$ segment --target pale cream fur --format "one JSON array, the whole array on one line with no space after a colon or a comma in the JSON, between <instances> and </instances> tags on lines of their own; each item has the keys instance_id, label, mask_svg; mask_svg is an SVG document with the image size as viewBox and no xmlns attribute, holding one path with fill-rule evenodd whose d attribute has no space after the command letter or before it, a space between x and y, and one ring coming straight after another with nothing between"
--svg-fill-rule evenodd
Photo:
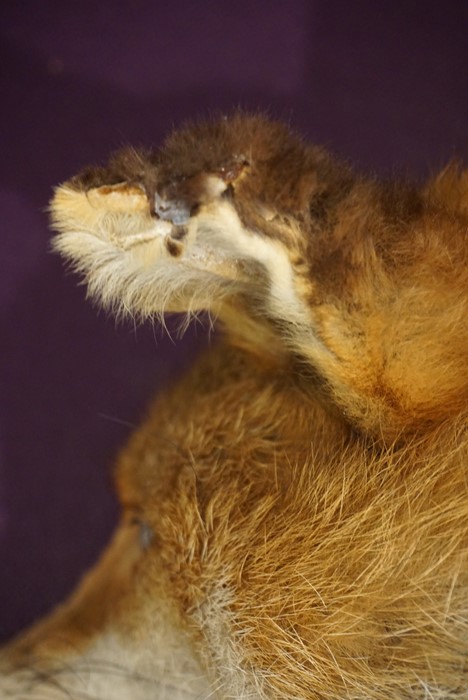
<instances>
[{"instance_id":1,"label":"pale cream fur","mask_svg":"<svg viewBox=\"0 0 468 700\"><path fill-rule=\"evenodd\" d=\"M164 238L170 235L172 225L165 221L152 219L139 201L145 195L113 193L110 211L99 202L107 196L95 191L92 196L66 188L58 190L52 212L55 226L65 234L55 239L55 246L78 270L85 273L91 294L99 296L104 304L112 307L115 312L138 314L144 317L162 316L165 312L184 310L215 309L228 281L235 282L235 289L229 289L230 293L246 290L252 294L260 284L262 299L265 285L269 285L268 306L274 316L285 318L303 328L304 342L311 339L310 327L311 319L306 306L299 296L287 254L278 242L264 239L243 227L232 205L225 201L217 201L205 207L188 225L187 243L180 256L175 261L164 246Z\"/></svg>"}]
</instances>

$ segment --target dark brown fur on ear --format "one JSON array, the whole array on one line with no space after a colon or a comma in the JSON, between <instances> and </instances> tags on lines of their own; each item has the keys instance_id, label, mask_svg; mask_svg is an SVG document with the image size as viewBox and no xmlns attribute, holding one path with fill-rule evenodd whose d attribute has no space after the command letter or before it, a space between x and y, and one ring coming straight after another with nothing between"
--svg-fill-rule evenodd
<instances>
[{"instance_id":1,"label":"dark brown fur on ear","mask_svg":"<svg viewBox=\"0 0 468 700\"><path fill-rule=\"evenodd\" d=\"M253 210L250 215L255 219L259 202L274 204L275 209L285 214L296 216L306 221L310 213L320 213L348 190L352 180L351 174L345 166L338 163L320 148L305 145L300 137L291 132L284 124L266 119L262 116L238 113L230 117L218 120L214 123L209 121L189 125L170 136L162 146L160 175L163 180L181 177L188 177L200 172L218 173L232 168L232 164L241 163L248 167L248 177L233 178L235 190L238 194L237 207L247 221L249 217L249 201Z\"/></svg>"}]
</instances>

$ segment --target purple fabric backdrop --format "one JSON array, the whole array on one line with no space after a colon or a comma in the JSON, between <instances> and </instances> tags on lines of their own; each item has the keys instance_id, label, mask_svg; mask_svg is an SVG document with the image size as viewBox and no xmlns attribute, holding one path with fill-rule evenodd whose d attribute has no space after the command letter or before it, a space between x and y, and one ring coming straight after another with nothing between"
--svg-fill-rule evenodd
<instances>
[{"instance_id":1,"label":"purple fabric backdrop","mask_svg":"<svg viewBox=\"0 0 468 700\"><path fill-rule=\"evenodd\" d=\"M467 3L458 2L348 0L238 0L234 3L135 0L70 3L26 0L22 3L4 2L0 11L1 128L0 195L2 206L0 272L0 549L0 639L8 637L43 613L67 593L107 540L118 513L109 485L113 456L143 412L150 394L178 375L205 339L203 331L191 332L176 345L152 328L119 327L85 301L85 291L50 253L46 209L52 186L124 143L150 145L183 119L239 106L265 109L363 167L387 173L395 169L419 176L445 163L454 153L467 157Z\"/></svg>"}]
</instances>

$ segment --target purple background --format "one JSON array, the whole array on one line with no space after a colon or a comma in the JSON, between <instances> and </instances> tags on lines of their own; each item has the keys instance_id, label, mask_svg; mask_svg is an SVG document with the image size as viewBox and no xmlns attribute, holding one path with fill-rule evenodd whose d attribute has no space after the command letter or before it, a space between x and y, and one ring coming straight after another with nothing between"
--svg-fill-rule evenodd
<instances>
[{"instance_id":1,"label":"purple background","mask_svg":"<svg viewBox=\"0 0 468 700\"><path fill-rule=\"evenodd\" d=\"M176 376L205 339L204 331L191 332L175 345L157 330L116 324L85 301L85 291L50 252L46 208L53 186L122 144L157 144L166 132L183 119L235 107L261 108L286 120L311 138L364 167L387 174L396 169L419 177L444 164L454 153L467 158L467 2L310 0L211 2L108 1L71 3L30 1L2 3L0 14L1 49L0 176L1 219L0 298L0 638L6 638L43 613L66 594L97 555L111 532L118 512L109 486L113 457L143 413L150 394Z\"/></svg>"}]
</instances>

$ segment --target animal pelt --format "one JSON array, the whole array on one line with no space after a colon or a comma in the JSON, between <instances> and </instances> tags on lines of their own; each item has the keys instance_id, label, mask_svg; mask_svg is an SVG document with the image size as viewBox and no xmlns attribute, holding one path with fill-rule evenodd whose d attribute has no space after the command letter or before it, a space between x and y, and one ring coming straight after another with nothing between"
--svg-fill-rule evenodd
<instances>
[{"instance_id":1,"label":"animal pelt","mask_svg":"<svg viewBox=\"0 0 468 700\"><path fill-rule=\"evenodd\" d=\"M424 185L362 178L318 148L308 145L284 126L255 115L236 113L232 117L189 125L171 135L160 149L148 152L128 149L111 158L107 166L89 168L57 189L51 206L56 248L87 281L90 294L115 313L155 320L172 311L190 316L207 311L224 333L181 382L159 398L117 462L116 483L124 514L114 542L68 603L6 649L8 692L17 699L28 682L32 697L54 697L51 678L74 697L117 698L252 698L294 700L468 700L468 172L454 163ZM60 674L62 662L77 673ZM87 682L76 680L84 667Z\"/></svg>"}]
</instances>

